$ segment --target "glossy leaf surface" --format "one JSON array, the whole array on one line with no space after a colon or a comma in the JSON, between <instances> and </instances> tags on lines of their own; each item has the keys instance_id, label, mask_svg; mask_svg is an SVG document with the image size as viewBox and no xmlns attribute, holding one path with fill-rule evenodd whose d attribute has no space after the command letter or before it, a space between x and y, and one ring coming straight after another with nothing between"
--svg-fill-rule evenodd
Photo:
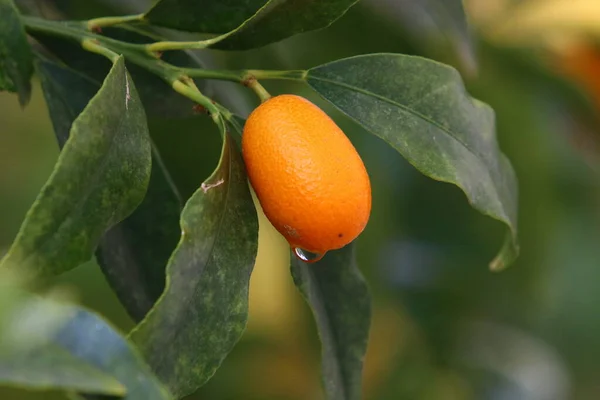
<instances>
[{"instance_id":1,"label":"glossy leaf surface","mask_svg":"<svg viewBox=\"0 0 600 400\"><path fill-rule=\"evenodd\" d=\"M226 38L213 45L212 48L227 50L246 50L264 46L284 39L294 35L327 27L344 14L358 0L330 0L326 1L316 0L270 0L250 18L237 28L229 33Z\"/></svg>"},{"instance_id":2,"label":"glossy leaf surface","mask_svg":"<svg viewBox=\"0 0 600 400\"><path fill-rule=\"evenodd\" d=\"M470 97L466 92L459 74L451 67L419 57L395 54L374 54L343 59L311 69L306 78L310 86L339 109L370 132L381 138L397 150L414 166L425 175L437 180L454 184L461 188L474 208L506 224L509 232L500 252L490 265L493 270L500 270L514 261L518 254L517 231L517 204L518 192L516 176L510 163L498 147L495 131L495 114L489 106Z\"/></svg>"},{"instance_id":3,"label":"glossy leaf surface","mask_svg":"<svg viewBox=\"0 0 600 400\"><path fill-rule=\"evenodd\" d=\"M267 0L231 0L218 2L183 0L162 0L150 11L147 17L152 23L177 29L207 33L224 33L224 38L211 47L226 50L246 50L264 46L298 34L327 27L344 14L358 0Z\"/></svg>"},{"instance_id":4,"label":"glossy leaf surface","mask_svg":"<svg viewBox=\"0 0 600 400\"><path fill-rule=\"evenodd\" d=\"M218 1L208 0L159 0L145 16L150 23L175 29L197 32L220 34L226 33L236 28L253 15L268 1L266 0L222 0Z\"/></svg>"}]
</instances>

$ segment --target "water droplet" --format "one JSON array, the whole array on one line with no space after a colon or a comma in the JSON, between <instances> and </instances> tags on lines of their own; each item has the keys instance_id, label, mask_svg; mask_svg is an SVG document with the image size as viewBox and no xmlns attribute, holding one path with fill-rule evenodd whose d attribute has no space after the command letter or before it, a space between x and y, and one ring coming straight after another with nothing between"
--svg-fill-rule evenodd
<instances>
[{"instance_id":1,"label":"water droplet","mask_svg":"<svg viewBox=\"0 0 600 400\"><path fill-rule=\"evenodd\" d=\"M297 257L301 260L308 263L312 263L316 262L320 260L324 257L325 253L315 253L296 247L297 248L293 248L293 251L296 256Z\"/></svg>"}]
</instances>

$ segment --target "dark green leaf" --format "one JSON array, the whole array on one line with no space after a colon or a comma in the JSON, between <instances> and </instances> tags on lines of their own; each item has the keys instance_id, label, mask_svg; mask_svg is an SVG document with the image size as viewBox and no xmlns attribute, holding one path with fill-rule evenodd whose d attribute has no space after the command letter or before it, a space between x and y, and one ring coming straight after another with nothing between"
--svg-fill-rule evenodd
<instances>
[{"instance_id":1,"label":"dark green leaf","mask_svg":"<svg viewBox=\"0 0 600 400\"><path fill-rule=\"evenodd\" d=\"M224 50L246 50L259 47L282 40L290 36L327 27L344 14L357 0L271 0L238 28L225 35L228 36L211 47Z\"/></svg>"},{"instance_id":2,"label":"dark green leaf","mask_svg":"<svg viewBox=\"0 0 600 400\"><path fill-rule=\"evenodd\" d=\"M109 283L130 315L137 321L141 320L162 293L165 281L165 268L169 257L176 245L180 235L178 221L181 208L181 202L156 149L153 149L151 175L146 196L133 214L109 230L104 236L96 253L97 259ZM71 69L48 60L40 60L37 64L43 90L49 109L55 132L61 147L67 140L71 124L98 90L100 86L86 77Z\"/></svg>"},{"instance_id":3,"label":"dark green leaf","mask_svg":"<svg viewBox=\"0 0 600 400\"><path fill-rule=\"evenodd\" d=\"M445 58L456 59L466 72L473 73L476 69L476 62L471 35L463 7L462 0L402 0L391 2L385 9L388 17L396 18L401 28L407 31L411 40L423 48L425 54Z\"/></svg>"},{"instance_id":4,"label":"dark green leaf","mask_svg":"<svg viewBox=\"0 0 600 400\"><path fill-rule=\"evenodd\" d=\"M227 122L232 129L241 137L246 120L241 117L237 115L233 114L229 120Z\"/></svg>"},{"instance_id":5,"label":"dark green leaf","mask_svg":"<svg viewBox=\"0 0 600 400\"><path fill-rule=\"evenodd\" d=\"M60 147L62 148L68 139L73 121L77 118L100 88L100 84L81 74L67 67L58 64L43 58L36 59L36 67L55 133Z\"/></svg>"},{"instance_id":6,"label":"dark green leaf","mask_svg":"<svg viewBox=\"0 0 600 400\"><path fill-rule=\"evenodd\" d=\"M176 246L181 234L178 222L182 203L157 151L154 147L152 169L148 190L144 199L134 213L106 233L96 254L99 263L109 283L132 318L137 321L142 320L163 292L165 285L165 268L173 250Z\"/></svg>"},{"instance_id":7,"label":"dark green leaf","mask_svg":"<svg viewBox=\"0 0 600 400\"><path fill-rule=\"evenodd\" d=\"M243 162L240 154L229 134L225 134L220 163L214 172L191 197L184 208L181 218L181 239L167 266L167 285L164 293L146 317L132 332L131 337L140 348L157 375L177 397L192 393L210 378L239 339L245 327L248 313L248 286L257 251L257 239L258 227L257 217L248 186Z\"/></svg>"},{"instance_id":8,"label":"dark green leaf","mask_svg":"<svg viewBox=\"0 0 600 400\"><path fill-rule=\"evenodd\" d=\"M219 34L226 33L236 28L258 11L269 0L222 0L218 1L210 0L159 0L144 17L152 24L159 26L188 31Z\"/></svg>"},{"instance_id":9,"label":"dark green leaf","mask_svg":"<svg viewBox=\"0 0 600 400\"><path fill-rule=\"evenodd\" d=\"M132 345L100 317L80 307L39 298L7 288L3 288L3 299L14 292L20 301L13 302L8 311L4 309L0 319L0 335L2 339L0 349L0 383L40 389L66 389L101 394L124 396L128 400L166 400L171 398L135 350Z\"/></svg>"},{"instance_id":10,"label":"dark green leaf","mask_svg":"<svg viewBox=\"0 0 600 400\"><path fill-rule=\"evenodd\" d=\"M243 128L246 121L242 118L237 115L233 114L226 122L228 127L230 128L232 132L235 132L235 135L231 135L235 141L237 145L241 147L241 140L243 132Z\"/></svg>"},{"instance_id":11,"label":"dark green leaf","mask_svg":"<svg viewBox=\"0 0 600 400\"><path fill-rule=\"evenodd\" d=\"M169 118L180 118L194 115L193 102L185 97L175 92L169 85L156 75L135 64L127 62L127 68L134 80L140 97L148 115ZM43 32L36 31L31 33L44 47L61 61L71 68L98 82L102 81L110 69L111 65L109 61L103 57L83 50L78 44L69 40L48 35ZM165 39L162 37L145 31L113 27L103 29L103 35L112 38L132 43L148 43ZM202 68L201 62L187 52L167 52L162 56L165 61L177 66L195 68ZM83 24L66 22L64 24L72 29L81 30L83 35L87 33ZM196 84L206 95L210 94L206 81L200 81Z\"/></svg>"},{"instance_id":12,"label":"dark green leaf","mask_svg":"<svg viewBox=\"0 0 600 400\"><path fill-rule=\"evenodd\" d=\"M310 306L314 315L322 345L322 374L327 400L352 400L361 398L361 386L363 362L367 346L371 316L371 299L367 285L356 264L353 243L339 250L329 252L321 261L313 264L304 263L292 255L291 271L295 283Z\"/></svg>"},{"instance_id":13,"label":"dark green leaf","mask_svg":"<svg viewBox=\"0 0 600 400\"><path fill-rule=\"evenodd\" d=\"M151 148L144 111L132 81L126 71L123 59L119 58L105 80L101 89L72 124L71 131L52 174L28 213L15 241L0 266L21 269L27 268L33 276L58 274L73 268L90 258L106 230L126 217L137 207L144 197L150 174Z\"/></svg>"},{"instance_id":14,"label":"dark green leaf","mask_svg":"<svg viewBox=\"0 0 600 400\"><path fill-rule=\"evenodd\" d=\"M512 263L518 254L517 233L517 201L518 193L516 177L508 159L502 154L498 146L495 133L495 115L490 107L468 96L457 71L450 67L423 58L394 54L375 54L344 59L311 69L307 76L308 83L321 95L369 131L385 140L421 172L434 179L455 184L463 190L471 204L481 212L506 224L510 232L500 253L490 265L492 269L499 270Z\"/></svg>"},{"instance_id":15,"label":"dark green leaf","mask_svg":"<svg viewBox=\"0 0 600 400\"><path fill-rule=\"evenodd\" d=\"M20 105L24 106L28 103L31 93L31 85L30 81L33 70L33 60L31 50L17 10L12 0L0 0L0 91L7 90L18 94Z\"/></svg>"}]
</instances>

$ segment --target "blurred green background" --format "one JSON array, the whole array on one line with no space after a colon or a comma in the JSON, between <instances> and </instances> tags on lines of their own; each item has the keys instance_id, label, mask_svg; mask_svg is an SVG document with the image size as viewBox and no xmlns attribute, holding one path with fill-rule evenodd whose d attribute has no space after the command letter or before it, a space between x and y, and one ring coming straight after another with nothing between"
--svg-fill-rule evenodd
<instances>
[{"instance_id":1,"label":"blurred green background","mask_svg":"<svg viewBox=\"0 0 600 400\"><path fill-rule=\"evenodd\" d=\"M294 69L310 67L343 57L372 52L394 52L420 55L454 65L462 72L470 94L490 104L496 110L498 140L518 174L520 193L519 229L522 253L516 264L501 273L491 273L486 266L501 244L504 227L470 208L464 195L455 187L424 178L384 142L355 126L303 86L266 82L271 93L294 92L310 97L334 116L353 141L367 165L373 187L373 210L369 225L358 241L359 264L369 282L374 298L374 315L364 374L364 399L487 400L600 399L600 209L600 122L600 2L596 0L470 0L465 2L472 39L457 27L451 11L429 5L444 2L404 0L363 0L330 28L300 36L254 51L234 53L211 52L197 54L204 64L211 67ZM319 344L311 315L293 285L289 272L289 252L284 241L261 215L259 258L251 282L251 313L247 332L212 380L192 397L198 399L320 399ZM0 253L10 245L29 206L51 171L59 152L39 85L35 82L32 103L21 111L15 96L0 93ZM213 170L220 150L219 134L205 115L176 121L150 118L151 132L176 180L190 194ZM100 312L125 332L134 325L112 293L94 262L87 263L47 284L67 289L83 304ZM148 0L20 1L29 12L51 18L80 19L145 10ZM229 83L211 82L205 91L244 116L258 103L246 90ZM63 395L0 389L0 399L61 399Z\"/></svg>"}]
</instances>

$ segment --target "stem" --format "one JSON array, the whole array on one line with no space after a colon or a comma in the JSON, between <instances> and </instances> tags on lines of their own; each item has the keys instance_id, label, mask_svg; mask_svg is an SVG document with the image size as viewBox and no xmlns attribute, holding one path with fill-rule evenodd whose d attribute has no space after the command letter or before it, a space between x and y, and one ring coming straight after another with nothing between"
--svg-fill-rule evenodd
<instances>
[{"instance_id":1,"label":"stem","mask_svg":"<svg viewBox=\"0 0 600 400\"><path fill-rule=\"evenodd\" d=\"M81 42L81 46L86 50L104 56L109 59L114 63L117 61L120 55L107 48L102 46L96 39L85 39Z\"/></svg>"},{"instance_id":2,"label":"stem","mask_svg":"<svg viewBox=\"0 0 600 400\"><path fill-rule=\"evenodd\" d=\"M234 115L231 111L220 104L215 102L214 104L221 114L226 120L232 120L232 119Z\"/></svg>"},{"instance_id":3,"label":"stem","mask_svg":"<svg viewBox=\"0 0 600 400\"><path fill-rule=\"evenodd\" d=\"M206 79L211 79L224 80L242 83L248 81L252 78L258 79L283 80L297 81L300 82L305 81L308 72L305 70L278 71L274 70L214 70L190 68L180 68L181 72L191 77Z\"/></svg>"},{"instance_id":4,"label":"stem","mask_svg":"<svg viewBox=\"0 0 600 400\"><path fill-rule=\"evenodd\" d=\"M216 70L193 68L181 68L173 66L152 56L148 51L149 46L157 45L157 49L165 48L163 44L171 43L184 49L188 49L188 44L201 42L158 42L150 44L133 44L113 39L91 32L83 32L71 24L58 21L51 21L33 17L23 17L26 29L31 32L40 32L72 40L79 43L87 39L94 39L103 46L117 53L122 54L131 61L153 72L169 70L171 75L175 74L184 75L195 78L225 80L242 83L252 77L259 79L267 79L288 80L301 82L306 80L307 71L302 70L288 71L253 70ZM150 53L154 53L153 49Z\"/></svg>"},{"instance_id":5,"label":"stem","mask_svg":"<svg viewBox=\"0 0 600 400\"><path fill-rule=\"evenodd\" d=\"M289 70L285 71L269 70L247 70L246 73L247 75L255 77L257 79L269 79L299 81L305 81L308 74L308 70Z\"/></svg>"},{"instance_id":6,"label":"stem","mask_svg":"<svg viewBox=\"0 0 600 400\"><path fill-rule=\"evenodd\" d=\"M87 21L87 26L88 30L92 31L96 31L100 28L121 24L129 22L140 21L144 21L144 14L137 14L135 15L106 17L91 19Z\"/></svg>"},{"instance_id":7,"label":"stem","mask_svg":"<svg viewBox=\"0 0 600 400\"><path fill-rule=\"evenodd\" d=\"M223 35L208 39L199 41L161 41L145 45L146 49L149 53L153 53L160 52L176 50L204 49L224 39L228 34Z\"/></svg>"},{"instance_id":8,"label":"stem","mask_svg":"<svg viewBox=\"0 0 600 400\"><path fill-rule=\"evenodd\" d=\"M246 75L245 71L239 71L217 70L200 69L192 68L180 68L181 72L190 77L205 79L210 79L225 80L240 83L244 81Z\"/></svg>"},{"instance_id":9,"label":"stem","mask_svg":"<svg viewBox=\"0 0 600 400\"><path fill-rule=\"evenodd\" d=\"M144 45L133 44L113 39L91 32L84 32L71 22L70 24L59 21L51 21L39 18L24 16L22 19L27 30L33 32L41 32L72 40L79 43L86 39L95 39L104 46L123 53L128 53L133 52L140 53L144 53ZM82 27L87 26L83 22Z\"/></svg>"},{"instance_id":10,"label":"stem","mask_svg":"<svg viewBox=\"0 0 600 400\"><path fill-rule=\"evenodd\" d=\"M243 84L253 90L258 97L260 98L261 102L264 102L271 98L271 96L269 92L264 88L254 76L251 76L243 82Z\"/></svg>"},{"instance_id":11,"label":"stem","mask_svg":"<svg viewBox=\"0 0 600 400\"><path fill-rule=\"evenodd\" d=\"M212 101L211 99L205 96L198 90L187 85L179 80L171 82L172 88L179 93L189 98L204 107L210 114L213 120L218 124L217 120L220 116L220 112L216 105Z\"/></svg>"},{"instance_id":12,"label":"stem","mask_svg":"<svg viewBox=\"0 0 600 400\"><path fill-rule=\"evenodd\" d=\"M196 48L202 48L223 39L227 34L204 41L192 42L158 42L150 44L133 44L113 39L88 31L82 31L82 27L91 27L108 26L112 24L143 19L143 14L130 16L99 18L80 25L56 21L52 21L31 17L22 17L28 32L39 32L71 40L80 44L85 50L102 55L114 61L122 54L127 60L149 71L158 76L170 85L174 90L201 105L208 111L217 125L223 126L223 118L231 120L232 114L222 106L212 102L209 98L200 93L193 83L192 78L227 80L243 84L252 89L263 102L272 97L256 79L278 79L302 82L306 80L308 72L300 70L292 71L242 70L235 71L176 67L153 56L156 51Z\"/></svg>"}]
</instances>

